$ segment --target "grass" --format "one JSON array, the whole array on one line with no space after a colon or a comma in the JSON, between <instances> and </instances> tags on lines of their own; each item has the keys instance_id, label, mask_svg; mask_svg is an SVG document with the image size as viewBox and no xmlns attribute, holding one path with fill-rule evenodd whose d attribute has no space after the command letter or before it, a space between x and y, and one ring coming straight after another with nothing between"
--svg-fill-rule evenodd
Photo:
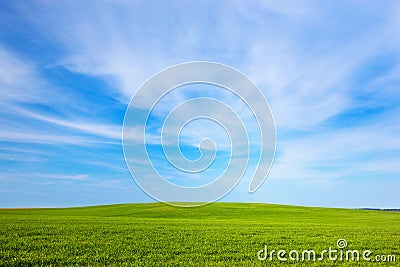
<instances>
[{"instance_id":1,"label":"grass","mask_svg":"<svg viewBox=\"0 0 400 267\"><path fill-rule=\"evenodd\" d=\"M195 208L178 208L159 203L150 204L128 204L58 209L0 209L0 266L103 266L259 266L287 264L294 266L353 266L357 264L361 266L400 266L400 212L390 212L342 209L314 208L265 204L217 203ZM357 263L353 261L330 261L327 256L321 261L294 261L280 262L275 255L272 262L268 259L264 261L257 260L257 252L267 245L269 250L301 251L312 249L318 254L325 249L337 249L336 242L340 238L346 239L348 245L343 251L356 249L361 252L367 249L372 251L371 260L377 255L396 255L396 262L374 263L361 260Z\"/></svg>"}]
</instances>

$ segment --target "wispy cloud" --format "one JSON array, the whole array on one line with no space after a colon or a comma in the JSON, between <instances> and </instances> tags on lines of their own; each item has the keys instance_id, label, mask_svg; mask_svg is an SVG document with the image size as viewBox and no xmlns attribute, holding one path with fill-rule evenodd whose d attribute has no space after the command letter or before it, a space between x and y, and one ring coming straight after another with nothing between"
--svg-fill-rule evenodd
<instances>
[{"instance_id":1,"label":"wispy cloud","mask_svg":"<svg viewBox=\"0 0 400 267\"><path fill-rule=\"evenodd\" d=\"M1 105L7 105L11 101L22 101L20 102L30 101L41 102L46 100L46 91L44 87L45 83L40 77L36 71L34 65L20 58L14 53L7 49L0 42L0 86L2 94L0 101Z\"/></svg>"},{"instance_id":2,"label":"wispy cloud","mask_svg":"<svg viewBox=\"0 0 400 267\"><path fill-rule=\"evenodd\" d=\"M32 176L36 177L52 179L70 180L85 181L89 179L90 177L89 175L85 174L67 175L58 174L54 175L48 174L33 174Z\"/></svg>"},{"instance_id":3,"label":"wispy cloud","mask_svg":"<svg viewBox=\"0 0 400 267\"><path fill-rule=\"evenodd\" d=\"M65 104L64 100L58 100L65 97L65 94L51 88L51 83L41 76L38 68L29 61L21 59L19 56L0 46L1 67L0 76L0 86L3 95L0 101L2 108L0 112L0 120L3 124L3 128L0 132L0 140L18 142L34 142L52 144L85 144L94 142L97 140L79 136L83 134L88 134L102 137L108 139L117 140L121 140L121 126L110 123L95 121L91 118L83 122L81 118L77 119L64 119L44 113L35 112L28 109L26 103L41 104L46 105L54 110L58 109L60 113L64 112ZM57 131L53 129L50 131L44 127L40 127L40 123L35 123L32 121L39 121L75 130L75 134L67 134L61 131ZM79 116L76 113L72 116Z\"/></svg>"},{"instance_id":4,"label":"wispy cloud","mask_svg":"<svg viewBox=\"0 0 400 267\"><path fill-rule=\"evenodd\" d=\"M398 34L398 30L393 30L391 26L396 14L390 11L389 5L384 7L388 12L376 12L368 9L356 14L342 14L342 21L338 22L335 18L338 14L333 10L342 8L335 7L327 13L325 9L308 6L311 16L291 16L290 7L286 12L282 11L286 6L279 9L277 21L262 18L260 12L253 12L254 20L258 20L267 29L273 25L279 28L279 33L272 30L270 35L266 34L253 42L250 48L248 63L250 75L261 85L271 104L278 126L285 128L305 128L314 126L335 115L349 108L362 104L353 95L366 90L353 82L360 70L371 64L373 59L390 49L399 56L398 42L393 42L394 35ZM365 18L364 11L376 19L371 21ZM346 21L354 21L351 29ZM300 28L293 27L293 23L298 24ZM379 86L372 89L380 92ZM272 13L279 8L271 8ZM265 5L270 11L271 5Z\"/></svg>"},{"instance_id":5,"label":"wispy cloud","mask_svg":"<svg viewBox=\"0 0 400 267\"><path fill-rule=\"evenodd\" d=\"M109 124L105 124L100 122L82 121L78 121L71 119L70 120L62 119L52 116L45 115L37 113L21 108L13 108L18 114L28 118L34 119L53 124L64 127L71 128L78 131L77 132L90 134L112 139L120 140L121 136L122 126L118 125Z\"/></svg>"}]
</instances>

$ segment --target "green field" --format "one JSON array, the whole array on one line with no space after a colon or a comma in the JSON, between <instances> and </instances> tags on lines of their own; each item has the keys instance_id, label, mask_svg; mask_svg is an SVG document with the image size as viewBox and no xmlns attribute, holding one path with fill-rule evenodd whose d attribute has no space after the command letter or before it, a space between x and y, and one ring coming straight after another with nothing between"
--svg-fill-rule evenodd
<instances>
[{"instance_id":1,"label":"green field","mask_svg":"<svg viewBox=\"0 0 400 267\"><path fill-rule=\"evenodd\" d=\"M226 203L217 203L195 208L178 208L159 203L151 204L128 204L60 209L0 209L0 266L29 266L33 265L72 266L96 266L100 265L127 266L272 266L280 264L290 264L294 266L353 266L357 264L363 266L400 266L400 213L394 212L317 208L262 204ZM317 254L317 259L324 249L337 249L336 241L340 238L347 240L347 246L343 251L356 249L361 253L367 249L372 251L370 257L373 261L376 255L396 255L396 262L368 262L361 259L359 262L342 260L330 261L327 254L322 261L301 260L301 251L313 249ZM257 254L266 244L269 250L286 250L287 263L279 261L274 253L273 260L258 261ZM300 254L300 261L291 260L288 255L291 250L298 250Z\"/></svg>"}]
</instances>

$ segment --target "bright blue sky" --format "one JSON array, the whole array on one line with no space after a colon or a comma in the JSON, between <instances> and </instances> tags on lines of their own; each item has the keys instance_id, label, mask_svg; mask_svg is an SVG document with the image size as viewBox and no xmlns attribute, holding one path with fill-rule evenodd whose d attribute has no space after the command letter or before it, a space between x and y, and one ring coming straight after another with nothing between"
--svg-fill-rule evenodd
<instances>
[{"instance_id":1,"label":"bright blue sky","mask_svg":"<svg viewBox=\"0 0 400 267\"><path fill-rule=\"evenodd\" d=\"M398 1L283 1L170 1L145 1L132 3L125 1L24 1L0 1L0 207L89 205L93 204L152 201L132 180L125 163L121 143L122 124L126 107L135 90L150 76L171 65L194 60L204 60L220 62L239 69L257 83L270 104L277 127L277 151L274 165L267 180L255 194L247 194L248 180L244 179L223 201L246 201L318 206L353 207L400 207L400 34L400 5Z\"/></svg>"}]
</instances>

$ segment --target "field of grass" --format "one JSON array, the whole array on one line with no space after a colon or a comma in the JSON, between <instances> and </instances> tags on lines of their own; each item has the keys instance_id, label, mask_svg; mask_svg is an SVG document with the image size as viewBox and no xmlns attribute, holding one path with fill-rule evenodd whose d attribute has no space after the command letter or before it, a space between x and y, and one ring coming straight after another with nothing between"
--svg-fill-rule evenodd
<instances>
[{"instance_id":1,"label":"field of grass","mask_svg":"<svg viewBox=\"0 0 400 267\"><path fill-rule=\"evenodd\" d=\"M66 266L210 266L275 266L281 264L289 264L293 266L353 266L357 264L361 266L400 266L400 212L392 212L301 207L263 204L217 203L195 208L178 208L159 203L150 204L128 204L60 209L0 209L0 266L35 266L39 265ZM372 250L370 257L373 261L376 255L396 255L396 262L368 262L361 259L359 263L352 261L330 261L327 254L322 261L301 260L302 251L312 249L319 255L324 249L338 249L336 242L340 238L347 240L347 247L342 250ZM274 253L273 260L258 261L257 254L266 244L269 250L286 250L287 263L279 261ZM298 250L300 254L300 261L290 260L288 254L291 250Z\"/></svg>"}]
</instances>

